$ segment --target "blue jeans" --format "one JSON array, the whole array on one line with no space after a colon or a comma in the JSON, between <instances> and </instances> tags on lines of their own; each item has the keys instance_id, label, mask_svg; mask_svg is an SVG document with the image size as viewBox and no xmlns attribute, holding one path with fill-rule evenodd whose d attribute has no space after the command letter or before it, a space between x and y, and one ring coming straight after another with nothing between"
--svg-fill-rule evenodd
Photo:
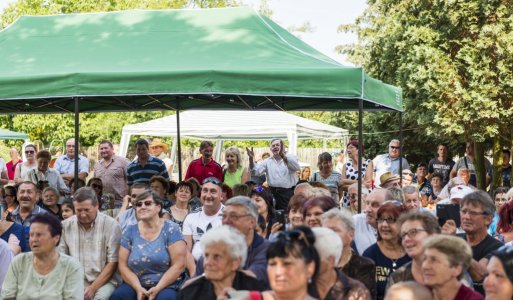
<instances>
[{"instance_id":1,"label":"blue jeans","mask_svg":"<svg viewBox=\"0 0 513 300\"><path fill-rule=\"evenodd\" d=\"M110 300L122 300L137 299L137 295L135 290L129 285L123 282L111 295ZM161 290L159 294L157 295L156 300L162 300L166 299L175 300L177 299L177 291L171 288L167 288L162 290Z\"/></svg>"}]
</instances>

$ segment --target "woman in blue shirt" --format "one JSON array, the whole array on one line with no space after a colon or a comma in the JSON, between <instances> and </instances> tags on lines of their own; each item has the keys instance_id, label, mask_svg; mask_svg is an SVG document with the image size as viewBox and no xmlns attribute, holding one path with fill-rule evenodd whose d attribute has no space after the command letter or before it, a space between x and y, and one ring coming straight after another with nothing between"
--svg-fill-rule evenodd
<instances>
[{"instance_id":1,"label":"woman in blue shirt","mask_svg":"<svg viewBox=\"0 0 513 300\"><path fill-rule=\"evenodd\" d=\"M139 299L147 297L151 299L176 299L178 290L185 279L185 268L186 246L178 225L170 221L161 218L162 202L158 195L150 191L145 191L136 197L133 203L138 219L138 223L127 227L123 233L119 255L119 269L124 282L115 290L110 299Z\"/></svg>"}]
</instances>

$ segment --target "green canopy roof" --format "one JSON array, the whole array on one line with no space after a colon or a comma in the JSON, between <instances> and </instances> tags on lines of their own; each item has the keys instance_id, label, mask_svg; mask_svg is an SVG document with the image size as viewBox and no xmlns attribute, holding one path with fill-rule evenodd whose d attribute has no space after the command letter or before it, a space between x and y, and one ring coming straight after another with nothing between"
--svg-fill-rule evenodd
<instances>
[{"instance_id":1,"label":"green canopy roof","mask_svg":"<svg viewBox=\"0 0 513 300\"><path fill-rule=\"evenodd\" d=\"M363 99L365 110L402 110L402 97L400 89L367 76L361 68L343 66L309 46L269 19L248 8L229 8L226 9L134 11L43 16L23 16L0 33L0 113L25 113L74 112L74 96L79 98L80 112L173 109L185 109L350 110L358 109L358 99Z\"/></svg>"},{"instance_id":2,"label":"green canopy roof","mask_svg":"<svg viewBox=\"0 0 513 300\"><path fill-rule=\"evenodd\" d=\"M15 139L22 139L24 140L29 138L29 136L28 135L24 133L20 133L12 131L5 129L0 129L0 140Z\"/></svg>"}]
</instances>

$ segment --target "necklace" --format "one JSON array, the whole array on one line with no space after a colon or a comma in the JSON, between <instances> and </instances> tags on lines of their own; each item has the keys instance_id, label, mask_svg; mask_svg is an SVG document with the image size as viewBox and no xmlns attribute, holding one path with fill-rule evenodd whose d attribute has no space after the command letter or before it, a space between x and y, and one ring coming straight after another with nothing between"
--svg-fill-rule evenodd
<instances>
[{"instance_id":1,"label":"necklace","mask_svg":"<svg viewBox=\"0 0 513 300\"><path fill-rule=\"evenodd\" d=\"M392 271L395 272L397 267L397 260L400 258L395 259L389 258L392 263Z\"/></svg>"}]
</instances>

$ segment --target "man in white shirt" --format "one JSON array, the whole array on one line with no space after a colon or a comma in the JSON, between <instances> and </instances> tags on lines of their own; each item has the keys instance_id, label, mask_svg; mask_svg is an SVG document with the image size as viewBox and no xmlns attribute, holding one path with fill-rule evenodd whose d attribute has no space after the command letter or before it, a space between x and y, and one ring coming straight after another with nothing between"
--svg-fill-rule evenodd
<instances>
[{"instance_id":1,"label":"man in white shirt","mask_svg":"<svg viewBox=\"0 0 513 300\"><path fill-rule=\"evenodd\" d=\"M225 206L221 203L222 195L222 183L215 177L208 177L203 182L201 193L201 202L204 204L198 210L187 215L184 221L182 233L187 244L187 248L192 254L196 262L202 255L202 253L199 242L203 234L209 230L218 227L222 225L222 221L221 214Z\"/></svg>"},{"instance_id":2,"label":"man in white shirt","mask_svg":"<svg viewBox=\"0 0 513 300\"><path fill-rule=\"evenodd\" d=\"M380 179L381 175L387 172L390 172L397 175L401 174L400 169L401 169L400 164L401 159L400 146L400 141L395 139L390 141L389 145L389 149L388 153L376 156L373 160L375 179L374 186L380 186L381 184ZM403 156L402 161L402 170L409 169L409 165L407 160Z\"/></svg>"},{"instance_id":3,"label":"man in white shirt","mask_svg":"<svg viewBox=\"0 0 513 300\"><path fill-rule=\"evenodd\" d=\"M355 223L355 229L354 242L357 250L360 255L370 246L377 241L377 212L380 206L387 200L393 200L394 198L393 194L386 189L378 188L372 191L367 197L365 201L365 209L362 213L354 215L353 219Z\"/></svg>"},{"instance_id":4,"label":"man in white shirt","mask_svg":"<svg viewBox=\"0 0 513 300\"><path fill-rule=\"evenodd\" d=\"M300 166L297 157L291 154L286 153L283 141L280 139L272 139L270 149L273 155L266 159L261 163L255 166L253 149L246 148L249 158L251 174L258 176L265 173L266 175L269 186L275 200L275 209L287 210L289 200L294 193L294 188L298 181L297 171L300 171Z\"/></svg>"}]
</instances>

